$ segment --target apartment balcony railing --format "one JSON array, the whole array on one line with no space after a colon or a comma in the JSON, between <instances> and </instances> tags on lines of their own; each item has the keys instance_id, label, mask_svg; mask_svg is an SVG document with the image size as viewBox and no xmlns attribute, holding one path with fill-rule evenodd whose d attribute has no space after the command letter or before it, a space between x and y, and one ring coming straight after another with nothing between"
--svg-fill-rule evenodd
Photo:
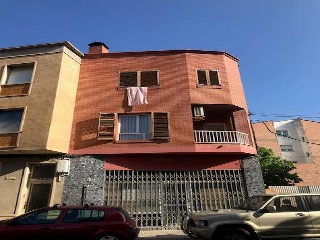
<instances>
[{"instance_id":1,"label":"apartment balcony railing","mask_svg":"<svg viewBox=\"0 0 320 240\"><path fill-rule=\"evenodd\" d=\"M234 143L238 144L249 145L249 138L248 134L235 131L213 131L201 130L198 130L194 131L194 138L196 143Z\"/></svg>"}]
</instances>

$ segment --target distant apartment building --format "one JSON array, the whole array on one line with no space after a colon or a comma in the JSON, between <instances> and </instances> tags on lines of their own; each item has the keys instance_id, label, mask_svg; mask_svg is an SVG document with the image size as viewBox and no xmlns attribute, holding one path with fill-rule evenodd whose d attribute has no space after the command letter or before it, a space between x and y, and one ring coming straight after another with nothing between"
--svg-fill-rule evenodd
<instances>
[{"instance_id":1,"label":"distant apartment building","mask_svg":"<svg viewBox=\"0 0 320 240\"><path fill-rule=\"evenodd\" d=\"M0 49L0 173L0 187L1 191L0 204L0 219L8 218L39 207L46 206L61 202L65 171L68 167L68 161L61 157L68 152L70 140L77 85L82 54L68 42L52 43L6 48Z\"/></svg>"},{"instance_id":2,"label":"distant apartment building","mask_svg":"<svg viewBox=\"0 0 320 240\"><path fill-rule=\"evenodd\" d=\"M111 205L125 207L138 221L140 227L162 227L179 226L182 214L188 211L194 211L233 207L249 195L265 192L259 164L255 156L256 148L248 115L248 110L239 72L238 59L225 52L193 50L173 50L111 53L105 43L96 42L89 44L89 53L84 55L82 60L75 109L69 157L71 161L70 173L66 178L62 201L68 204L90 203Z\"/></svg>"},{"instance_id":3,"label":"distant apartment building","mask_svg":"<svg viewBox=\"0 0 320 240\"><path fill-rule=\"evenodd\" d=\"M256 137L257 145L260 146L272 149L276 155L294 163L297 169L295 170L304 181L296 185L307 186L313 186L315 185L320 186L319 170L320 166L320 123L318 122L300 119L290 119L292 120L276 121L270 121L253 123L253 127Z\"/></svg>"}]
</instances>

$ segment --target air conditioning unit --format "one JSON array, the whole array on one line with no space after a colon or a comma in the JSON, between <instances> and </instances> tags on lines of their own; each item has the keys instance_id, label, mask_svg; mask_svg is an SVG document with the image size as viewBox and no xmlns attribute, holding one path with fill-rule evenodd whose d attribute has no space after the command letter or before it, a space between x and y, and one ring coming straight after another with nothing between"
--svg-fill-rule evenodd
<instances>
[{"instance_id":1,"label":"air conditioning unit","mask_svg":"<svg viewBox=\"0 0 320 240\"><path fill-rule=\"evenodd\" d=\"M194 119L197 120L204 120L205 116L204 112L204 108L201 106L195 106L193 107Z\"/></svg>"},{"instance_id":2,"label":"air conditioning unit","mask_svg":"<svg viewBox=\"0 0 320 240\"><path fill-rule=\"evenodd\" d=\"M57 163L57 165L56 172L61 175L68 175L70 171L70 160L69 158L65 158L63 159L59 159Z\"/></svg>"}]
</instances>

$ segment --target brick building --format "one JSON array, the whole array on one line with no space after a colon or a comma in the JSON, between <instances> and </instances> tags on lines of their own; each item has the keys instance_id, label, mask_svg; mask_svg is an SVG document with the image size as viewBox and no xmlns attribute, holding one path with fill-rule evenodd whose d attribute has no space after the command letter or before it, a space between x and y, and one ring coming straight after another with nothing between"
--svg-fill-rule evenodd
<instances>
[{"instance_id":1,"label":"brick building","mask_svg":"<svg viewBox=\"0 0 320 240\"><path fill-rule=\"evenodd\" d=\"M140 227L163 227L178 226L183 213L190 210L204 210L218 208L228 208L237 204L248 195L264 192L262 177L259 165L255 156L256 151L238 66L238 59L225 52L192 50L176 50L111 53L105 44L99 42L89 43L89 53L84 55L81 66L69 156L71 163L70 175L66 179L62 201L66 203L89 203L115 205L121 205L137 218Z\"/></svg>"},{"instance_id":2,"label":"brick building","mask_svg":"<svg viewBox=\"0 0 320 240\"><path fill-rule=\"evenodd\" d=\"M7 48L0 49L0 76L1 80L0 87L0 187L1 191L0 204L0 219L12 217L36 208L61 202L64 179L59 171L61 163L65 163L61 157L68 152L71 133L74 107L82 54L68 42L51 43Z\"/></svg>"},{"instance_id":3,"label":"brick building","mask_svg":"<svg viewBox=\"0 0 320 240\"><path fill-rule=\"evenodd\" d=\"M253 123L253 127L256 137L257 145L260 146L272 149L274 151L275 155L283 158L289 161L292 161L297 169L293 170L304 180L296 185L301 186L320 186L320 180L319 176L320 166L320 123L318 122L300 119L290 119L292 120L278 121L270 121Z\"/></svg>"}]
</instances>

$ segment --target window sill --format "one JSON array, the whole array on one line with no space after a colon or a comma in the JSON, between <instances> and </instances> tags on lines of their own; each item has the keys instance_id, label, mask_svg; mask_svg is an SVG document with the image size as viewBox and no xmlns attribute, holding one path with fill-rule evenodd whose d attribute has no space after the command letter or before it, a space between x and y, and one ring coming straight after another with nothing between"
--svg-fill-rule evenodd
<instances>
[{"instance_id":1,"label":"window sill","mask_svg":"<svg viewBox=\"0 0 320 240\"><path fill-rule=\"evenodd\" d=\"M125 144L136 143L150 143L154 141L152 140L117 140L113 143Z\"/></svg>"},{"instance_id":2,"label":"window sill","mask_svg":"<svg viewBox=\"0 0 320 240\"><path fill-rule=\"evenodd\" d=\"M148 90L151 90L158 89L161 87L158 85L156 86L147 86ZM119 86L115 88L117 89L115 90L125 90L130 86L126 87ZM136 86L132 86L130 87L134 87Z\"/></svg>"},{"instance_id":3,"label":"window sill","mask_svg":"<svg viewBox=\"0 0 320 240\"><path fill-rule=\"evenodd\" d=\"M1 92L0 94L0 98L16 97L22 97L30 95L28 94L24 94L10 95L1 95Z\"/></svg>"},{"instance_id":4,"label":"window sill","mask_svg":"<svg viewBox=\"0 0 320 240\"><path fill-rule=\"evenodd\" d=\"M223 87L220 85L196 85L197 88L205 88L216 89L220 89Z\"/></svg>"}]
</instances>

